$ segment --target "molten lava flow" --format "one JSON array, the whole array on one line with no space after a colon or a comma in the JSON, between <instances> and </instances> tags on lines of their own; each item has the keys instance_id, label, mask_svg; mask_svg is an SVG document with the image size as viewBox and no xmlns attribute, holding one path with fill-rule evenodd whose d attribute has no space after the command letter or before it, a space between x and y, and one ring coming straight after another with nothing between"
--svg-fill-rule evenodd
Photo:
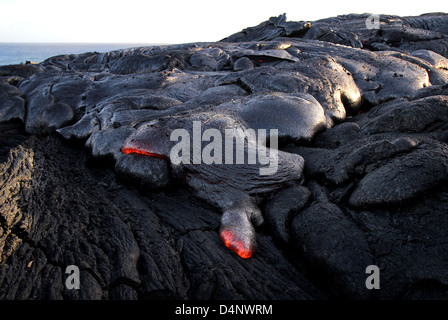
<instances>
[{"instance_id":1,"label":"molten lava flow","mask_svg":"<svg viewBox=\"0 0 448 320\"><path fill-rule=\"evenodd\" d=\"M250 257L253 253L253 251L245 247L243 243L240 241L234 239L234 235L231 231L227 230L223 230L220 234L221 239L227 247L239 255L240 257L245 259Z\"/></svg>"},{"instance_id":2,"label":"molten lava flow","mask_svg":"<svg viewBox=\"0 0 448 320\"><path fill-rule=\"evenodd\" d=\"M167 158L166 156L154 153L150 153L143 150L138 149L134 148L122 148L121 151L125 154L138 154L147 156L152 157L156 157L164 159L168 159Z\"/></svg>"}]
</instances>

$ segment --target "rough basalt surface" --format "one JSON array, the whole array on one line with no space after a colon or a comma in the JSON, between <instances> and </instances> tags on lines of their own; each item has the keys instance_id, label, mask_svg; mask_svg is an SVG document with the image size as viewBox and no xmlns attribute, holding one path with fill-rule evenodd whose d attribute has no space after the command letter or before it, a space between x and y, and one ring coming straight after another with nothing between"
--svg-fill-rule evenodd
<instances>
[{"instance_id":1,"label":"rough basalt surface","mask_svg":"<svg viewBox=\"0 0 448 320\"><path fill-rule=\"evenodd\" d=\"M444 299L448 298L448 14L436 13L414 17L380 16L379 30L365 27L370 15L353 14L315 21L290 22L283 14L217 42L145 47L102 53L54 56L41 63L0 67L0 299L323 299L337 297L356 299ZM174 165L169 156L171 131L180 127L192 133L192 121L201 121L204 127L223 131L227 128L279 129L279 169L274 176L259 176L257 167L242 165ZM224 246L229 227L239 239L259 248L246 260ZM366 267L374 264L380 268L381 289L366 289ZM80 267L80 290L69 290L65 285L67 265Z\"/></svg>"}]
</instances>

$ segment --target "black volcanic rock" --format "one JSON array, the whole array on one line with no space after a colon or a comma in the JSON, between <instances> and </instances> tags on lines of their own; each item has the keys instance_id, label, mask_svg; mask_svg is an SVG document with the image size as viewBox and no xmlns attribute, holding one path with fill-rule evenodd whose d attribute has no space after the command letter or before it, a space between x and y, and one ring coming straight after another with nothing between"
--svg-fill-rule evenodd
<instances>
[{"instance_id":1,"label":"black volcanic rock","mask_svg":"<svg viewBox=\"0 0 448 320\"><path fill-rule=\"evenodd\" d=\"M448 14L436 13L413 17L379 16L379 28L366 28L370 14L352 14L314 21L288 22L284 14L216 42L145 47L100 53L53 56L40 64L0 66L0 299L323 299L335 297L354 299L445 299L448 294L448 187ZM200 121L204 129L268 129L268 136L261 142L269 152L274 147L270 129L279 129L278 171L272 176L260 176L257 164L175 164L172 159L170 134L177 128L193 134L193 121ZM66 267L73 264L80 268L81 288L73 291L65 287ZM381 272L381 290L366 289L366 267L376 264ZM251 258L242 259L239 242L251 249ZM234 233L229 239L224 236L229 229Z\"/></svg>"},{"instance_id":2,"label":"black volcanic rock","mask_svg":"<svg viewBox=\"0 0 448 320\"><path fill-rule=\"evenodd\" d=\"M3 77L2 82L0 82L0 118L4 120L2 121L19 120L23 121L25 118L25 102L22 96L22 92L13 85L9 83L15 80L14 78Z\"/></svg>"}]
</instances>

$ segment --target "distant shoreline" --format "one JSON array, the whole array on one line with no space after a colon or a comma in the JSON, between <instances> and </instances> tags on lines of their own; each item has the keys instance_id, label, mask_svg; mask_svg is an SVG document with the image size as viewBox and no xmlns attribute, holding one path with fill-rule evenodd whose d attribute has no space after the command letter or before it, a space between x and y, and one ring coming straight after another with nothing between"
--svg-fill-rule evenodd
<instances>
[{"instance_id":1,"label":"distant shoreline","mask_svg":"<svg viewBox=\"0 0 448 320\"><path fill-rule=\"evenodd\" d=\"M5 65L25 63L27 61L31 61L39 63L51 57L64 54L76 54L95 51L96 52L106 52L116 50L147 46L167 45L168 44L154 43L60 43L62 42L54 43L24 42L0 42L0 66Z\"/></svg>"}]
</instances>

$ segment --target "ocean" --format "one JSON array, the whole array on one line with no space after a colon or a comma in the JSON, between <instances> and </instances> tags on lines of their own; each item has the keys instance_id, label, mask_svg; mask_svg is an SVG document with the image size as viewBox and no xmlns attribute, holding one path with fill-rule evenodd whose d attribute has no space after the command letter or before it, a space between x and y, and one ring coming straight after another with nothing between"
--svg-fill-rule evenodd
<instances>
[{"instance_id":1,"label":"ocean","mask_svg":"<svg viewBox=\"0 0 448 320\"><path fill-rule=\"evenodd\" d=\"M106 52L121 49L146 46L156 45L158 44L144 43L75 43L0 43L0 66L4 65L25 63L27 61L31 61L39 63L50 57L51 57L63 54L73 54L89 52Z\"/></svg>"}]
</instances>

